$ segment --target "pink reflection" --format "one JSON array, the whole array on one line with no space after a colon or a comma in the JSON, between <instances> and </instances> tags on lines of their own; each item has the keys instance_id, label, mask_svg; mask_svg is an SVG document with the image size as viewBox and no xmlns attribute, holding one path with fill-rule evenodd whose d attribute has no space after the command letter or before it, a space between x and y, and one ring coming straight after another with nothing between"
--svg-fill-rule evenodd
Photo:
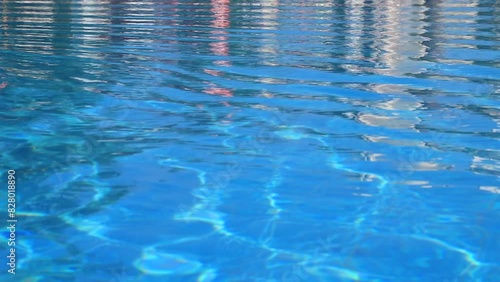
<instances>
[{"instance_id":1,"label":"pink reflection","mask_svg":"<svg viewBox=\"0 0 500 282\"><path fill-rule=\"evenodd\" d=\"M211 11L214 13L215 18L212 22L212 27L217 28L225 28L229 27L229 22L230 24L229 17L230 10L229 5L230 0L213 0L211 1L212 7Z\"/></svg>"},{"instance_id":2,"label":"pink reflection","mask_svg":"<svg viewBox=\"0 0 500 282\"><path fill-rule=\"evenodd\" d=\"M213 37L210 37L216 41L209 44L212 53L217 56L229 56L229 46L226 27L227 29L230 25L229 17L230 13L230 0L212 0L211 3L212 6L211 11L214 15L214 19L211 23ZM204 92L208 94L226 97L232 97L233 95L231 90L215 85L217 84L210 83L208 88L206 88ZM213 60L214 65L231 66L230 62L226 60ZM209 69L204 69L204 72L213 76L220 76L221 72ZM224 103L228 106L230 104Z\"/></svg>"},{"instance_id":3,"label":"pink reflection","mask_svg":"<svg viewBox=\"0 0 500 282\"><path fill-rule=\"evenodd\" d=\"M232 91L228 89L219 87L210 87L205 90L205 93L213 95L219 95L225 97L232 97Z\"/></svg>"},{"instance_id":4,"label":"pink reflection","mask_svg":"<svg viewBox=\"0 0 500 282\"><path fill-rule=\"evenodd\" d=\"M227 56L229 53L229 47L227 33L225 29L230 26L229 13L230 15L229 0L211 0L212 8L211 10L214 15L214 19L211 25L214 29L211 33L214 35L212 38L218 41L214 42L210 42L211 51L216 55L221 56ZM226 66L230 66L230 62L223 60L214 61L214 64Z\"/></svg>"}]
</instances>

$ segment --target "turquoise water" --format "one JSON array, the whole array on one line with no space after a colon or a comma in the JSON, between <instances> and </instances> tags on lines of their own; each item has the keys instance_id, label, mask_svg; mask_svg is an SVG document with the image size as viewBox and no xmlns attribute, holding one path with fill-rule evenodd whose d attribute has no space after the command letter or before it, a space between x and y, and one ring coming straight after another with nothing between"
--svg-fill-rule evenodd
<instances>
[{"instance_id":1,"label":"turquoise water","mask_svg":"<svg viewBox=\"0 0 500 282\"><path fill-rule=\"evenodd\" d=\"M8 274L4 259L0 281L66 281L85 282L166 281L226 282L267 281L438 281L500 281L499 203L500 149L500 87L499 2L485 0L277 1L181 0L159 1L17 1L1 3L0 64L0 112L0 138L2 178L7 183L7 171L14 168L17 178L17 275ZM8 232L5 228L0 240L6 257ZM7 187L0 200L7 204Z\"/></svg>"}]
</instances>

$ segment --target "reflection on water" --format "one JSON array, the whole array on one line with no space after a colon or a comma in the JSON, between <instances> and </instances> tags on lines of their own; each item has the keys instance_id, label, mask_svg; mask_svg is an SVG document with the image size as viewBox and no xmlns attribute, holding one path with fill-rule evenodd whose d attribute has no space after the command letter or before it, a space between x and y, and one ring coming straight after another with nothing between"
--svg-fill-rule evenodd
<instances>
[{"instance_id":1,"label":"reflection on water","mask_svg":"<svg viewBox=\"0 0 500 282\"><path fill-rule=\"evenodd\" d=\"M211 32L214 36L210 38L215 41L210 43L210 49L214 56L224 57L229 55L229 51L228 32L225 30L230 26L229 13L229 0L215 0L211 2L212 6L211 12L213 13L214 19L211 24L213 31ZM215 95L221 95L227 97L233 96L231 90L222 87L218 87L215 83L209 83L210 87L204 90L205 93ZM224 60L215 60L212 64L223 66L231 66L230 61ZM221 76L221 72L216 70L205 69L205 73L215 76Z\"/></svg>"},{"instance_id":2,"label":"reflection on water","mask_svg":"<svg viewBox=\"0 0 500 282\"><path fill-rule=\"evenodd\" d=\"M1 1L0 66L0 134L3 171L14 168L20 174L18 215L25 235L19 243L18 281L206 281L493 281L500 252L495 242L499 168L498 139L499 125L498 2L491 0L452 1L274 0L248 1L213 0Z\"/></svg>"}]
</instances>

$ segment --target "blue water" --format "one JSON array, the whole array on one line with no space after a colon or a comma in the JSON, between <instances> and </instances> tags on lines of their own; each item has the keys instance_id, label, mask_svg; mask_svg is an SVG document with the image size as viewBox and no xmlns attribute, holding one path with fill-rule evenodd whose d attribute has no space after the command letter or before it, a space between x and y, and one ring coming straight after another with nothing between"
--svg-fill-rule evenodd
<instances>
[{"instance_id":1,"label":"blue water","mask_svg":"<svg viewBox=\"0 0 500 282\"><path fill-rule=\"evenodd\" d=\"M148 282L345 281L399 281L403 282L500 281L500 179L500 42L500 2L489 0L325 1L274 0L64 1L16 1L1 2L0 81L5 83L0 91L0 138L2 178L5 184L8 169L17 170L17 275L6 273L8 231L2 232L2 281ZM0 200L7 203L6 184ZM1 209L3 220L7 218L6 208Z\"/></svg>"}]
</instances>

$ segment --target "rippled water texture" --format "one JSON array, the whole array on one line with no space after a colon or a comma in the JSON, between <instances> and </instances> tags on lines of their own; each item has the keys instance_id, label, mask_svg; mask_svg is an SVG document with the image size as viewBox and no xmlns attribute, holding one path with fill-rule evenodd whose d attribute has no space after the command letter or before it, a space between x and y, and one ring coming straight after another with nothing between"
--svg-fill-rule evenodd
<instances>
[{"instance_id":1,"label":"rippled water texture","mask_svg":"<svg viewBox=\"0 0 500 282\"><path fill-rule=\"evenodd\" d=\"M500 156L499 152L500 2L491 0L280 1L274 0L56 1L1 1L0 63L0 132L1 164L4 183L8 169L16 169L18 210L17 275L2 273L0 281L150 282L343 281L473 281L496 282L500 271L499 196ZM8 235L3 231L0 244L6 247ZM2 192L2 203L6 203L7 193Z\"/></svg>"}]
</instances>

